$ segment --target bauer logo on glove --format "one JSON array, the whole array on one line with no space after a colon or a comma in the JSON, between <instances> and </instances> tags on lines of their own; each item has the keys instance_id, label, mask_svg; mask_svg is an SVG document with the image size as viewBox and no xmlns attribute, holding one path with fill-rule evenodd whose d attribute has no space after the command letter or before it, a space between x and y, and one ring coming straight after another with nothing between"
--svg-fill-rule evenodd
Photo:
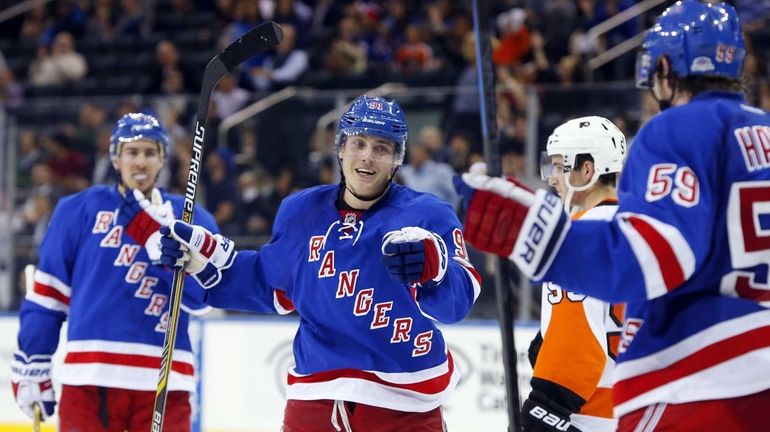
<instances>
[{"instance_id":1,"label":"bauer logo on glove","mask_svg":"<svg viewBox=\"0 0 770 432\"><path fill-rule=\"evenodd\" d=\"M514 177L505 178L488 176L478 169L473 169L469 172L455 178L455 188L466 199L467 211L464 227L464 234L466 241L482 251L493 253L513 261L525 275L532 279L538 279L546 272L570 225L570 221L557 196L542 190L533 193L529 188Z\"/></svg>"}]
</instances>

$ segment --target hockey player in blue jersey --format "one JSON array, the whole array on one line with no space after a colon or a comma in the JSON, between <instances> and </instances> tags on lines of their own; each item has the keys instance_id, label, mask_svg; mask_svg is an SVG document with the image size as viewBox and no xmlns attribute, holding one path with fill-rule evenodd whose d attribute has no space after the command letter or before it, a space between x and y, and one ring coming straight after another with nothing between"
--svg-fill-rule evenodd
<instances>
[{"instance_id":1,"label":"hockey player in blue jersey","mask_svg":"<svg viewBox=\"0 0 770 432\"><path fill-rule=\"evenodd\" d=\"M667 9L647 33L638 61L638 82L651 91L664 110L640 130L631 148L619 185L619 207L612 221L570 221L554 196L541 189L533 194L504 179L466 173L456 185L470 202L464 230L469 243L511 259L530 278L555 282L565 288L612 302L628 302L617 362L613 398L620 431L767 431L767 408L770 404L770 281L768 277L770 245L770 116L745 102L740 80L746 48L735 10L727 4L707 4L692 0L681 0ZM562 412L554 400L544 400L531 411L541 417Z\"/></svg>"},{"instance_id":2,"label":"hockey player in blue jersey","mask_svg":"<svg viewBox=\"0 0 770 432\"><path fill-rule=\"evenodd\" d=\"M468 259L460 225L450 204L391 182L404 159L408 125L401 107L394 101L362 95L340 119L336 144L343 180L337 185L321 185L293 194L281 203L270 242L258 251L235 251L232 241L214 239L205 229L178 221L163 231L163 262L169 265L185 264L185 270L203 280L208 304L222 308L284 314L296 310L301 319L293 347L295 366L288 372L283 432L330 431L444 431L441 407L461 377L435 321L454 323L464 318L480 292L480 279Z\"/></svg>"},{"instance_id":3,"label":"hockey player in blue jersey","mask_svg":"<svg viewBox=\"0 0 770 432\"><path fill-rule=\"evenodd\" d=\"M149 431L168 310L166 303L170 292L171 273L151 263L160 260L159 227L182 214L183 197L159 191L154 185L167 155L168 136L154 117L143 114L127 114L118 121L111 137L110 154L114 168L119 174L120 184L112 186L94 186L59 201L39 252L40 258L34 277L34 287L29 287L21 308L18 347L12 362L12 380L15 398L22 411L33 417L33 404L39 404L45 417L53 415L56 401L51 384L51 357L57 348L62 322L68 321L65 361L57 375L62 386L59 408L59 431ZM204 291L191 279L186 285L170 381L164 431L190 431L189 393L195 389L193 359L187 328L190 313L203 313L209 308L202 302ZM197 222L213 231L217 230L212 216L201 207L195 213Z\"/></svg>"}]
</instances>

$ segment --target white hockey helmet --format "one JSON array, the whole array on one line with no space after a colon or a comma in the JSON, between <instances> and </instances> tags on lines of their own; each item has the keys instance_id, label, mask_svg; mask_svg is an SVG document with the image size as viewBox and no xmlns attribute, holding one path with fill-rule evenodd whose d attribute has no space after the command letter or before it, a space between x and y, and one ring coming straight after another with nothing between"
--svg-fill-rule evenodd
<instances>
[{"instance_id":1,"label":"white hockey helmet","mask_svg":"<svg viewBox=\"0 0 770 432\"><path fill-rule=\"evenodd\" d=\"M569 210L569 205L573 191L584 191L593 186L601 175L621 172L627 151L625 135L609 120L603 117L595 116L588 116L570 120L557 127L549 137L545 153L541 159L541 175L546 182L552 171L551 156L559 155L563 157L564 172L565 182L569 190L565 205ZM577 155L589 155L593 158L594 174L592 178L586 185L579 187L572 186L569 182L569 174L575 167Z\"/></svg>"}]
</instances>

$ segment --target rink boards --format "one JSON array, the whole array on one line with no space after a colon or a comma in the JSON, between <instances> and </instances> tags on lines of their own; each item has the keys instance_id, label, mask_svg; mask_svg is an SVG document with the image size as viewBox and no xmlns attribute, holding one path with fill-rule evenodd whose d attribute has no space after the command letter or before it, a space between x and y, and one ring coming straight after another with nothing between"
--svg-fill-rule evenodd
<instances>
[{"instance_id":1,"label":"rink boards","mask_svg":"<svg viewBox=\"0 0 770 432\"><path fill-rule=\"evenodd\" d=\"M292 363L291 344L298 320L290 318L256 317L249 316L193 320L190 331L195 347L199 373L197 377L199 390L193 402L193 432L279 432L283 413L286 371ZM497 323L493 321L469 321L461 324L441 326L457 365L463 373L463 379L445 407L445 417L449 431L505 430L507 425L501 344ZM10 371L9 362L16 347L15 335L19 326L16 315L0 316L0 421L0 432L31 431L30 423L14 403L10 386ZM531 373L526 354L527 347L537 330L532 323L517 325L515 334L518 354L519 385L521 394L526 395L530 389L528 383ZM48 431L54 431L55 418L48 421ZM55 362L61 362L61 355L56 355Z\"/></svg>"}]
</instances>

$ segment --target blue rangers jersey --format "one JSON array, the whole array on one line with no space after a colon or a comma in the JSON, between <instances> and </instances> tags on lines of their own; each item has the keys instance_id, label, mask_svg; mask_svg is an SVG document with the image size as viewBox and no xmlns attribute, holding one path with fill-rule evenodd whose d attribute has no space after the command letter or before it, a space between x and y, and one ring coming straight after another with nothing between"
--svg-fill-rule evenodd
<instances>
[{"instance_id":1,"label":"blue rangers jersey","mask_svg":"<svg viewBox=\"0 0 770 432\"><path fill-rule=\"evenodd\" d=\"M768 279L770 247L770 117L761 110L746 105L739 93L707 92L694 97L690 103L664 111L642 128L636 138L619 184L619 208L613 222L575 221L545 278L564 287L612 302L628 302L625 322L619 348L614 389L615 414L619 416L658 402L678 403L745 396L770 388L770 309L770 286Z\"/></svg>"},{"instance_id":2,"label":"blue rangers jersey","mask_svg":"<svg viewBox=\"0 0 770 432\"><path fill-rule=\"evenodd\" d=\"M361 213L338 210L335 203L340 192L340 185L317 186L294 194L283 201L276 217L271 242L258 251L239 251L231 268L223 272L222 282L208 291L207 301L211 306L260 312L287 313L295 308L301 318L293 347L295 365L288 373L287 398L307 400L327 399L344 400L409 412L426 412L441 405L459 380L460 374L434 321L452 323L460 320L468 313L480 291L480 278L468 260L460 224L451 206L430 194L420 193L393 183L384 196L368 210ZM386 233L409 226L418 226L441 236L448 248L448 269L442 282L432 287L414 287L394 281L381 261L381 246Z\"/></svg>"},{"instance_id":3,"label":"blue rangers jersey","mask_svg":"<svg viewBox=\"0 0 770 432\"><path fill-rule=\"evenodd\" d=\"M61 199L56 206L49 228L40 248L40 260L34 276L34 286L27 293L20 311L21 328L18 336L19 356L50 356L57 348L62 321L68 320L66 352L63 366L58 375L63 385L90 385L137 390L155 390L168 314L168 304L173 272L151 263L146 251L124 232L124 227L116 223L116 211L124 202L116 186L93 186L81 192ZM192 277L187 277L179 320L180 331L176 339L169 390L195 391L193 357L187 329L190 313L203 313L209 308L203 302L203 290ZM195 221L213 231L217 228L212 216L202 208L196 207ZM176 216L181 217L183 200L181 196L163 193L163 201L170 200Z\"/></svg>"}]
</instances>

